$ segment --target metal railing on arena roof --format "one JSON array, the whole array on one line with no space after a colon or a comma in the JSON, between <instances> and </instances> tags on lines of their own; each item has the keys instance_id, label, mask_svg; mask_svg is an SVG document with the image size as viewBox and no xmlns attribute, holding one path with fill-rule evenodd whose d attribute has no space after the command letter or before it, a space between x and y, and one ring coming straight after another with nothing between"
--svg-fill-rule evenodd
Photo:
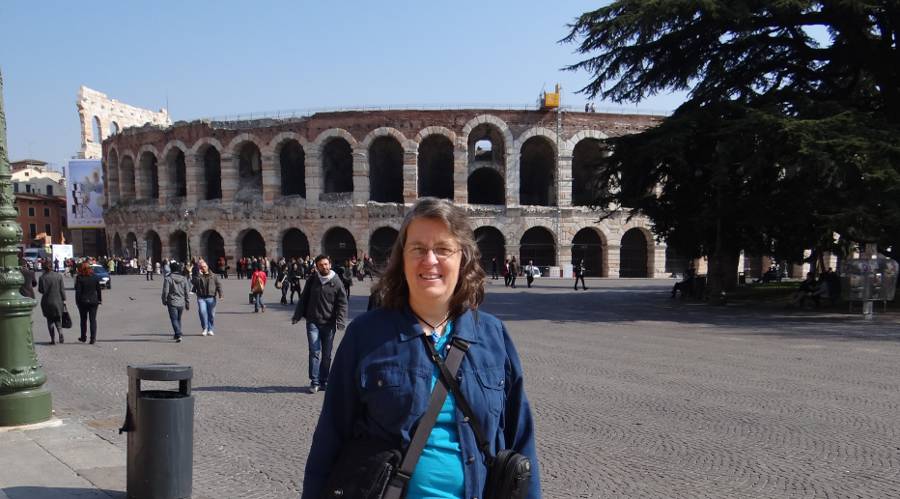
<instances>
[{"instance_id":1,"label":"metal railing on arena roof","mask_svg":"<svg viewBox=\"0 0 900 499\"><path fill-rule=\"evenodd\" d=\"M508 111L532 111L537 110L536 104L502 104L480 103L466 103L462 104L409 104L366 106L339 106L252 112L199 118L206 121L217 122L251 121L270 119L274 120L297 119L306 118L318 113L351 112L421 110L461 110L470 109ZM597 107L594 112L599 113L629 115L666 116L670 115L672 110L664 110L621 107ZM583 106L562 106L561 111L584 113Z\"/></svg>"}]
</instances>

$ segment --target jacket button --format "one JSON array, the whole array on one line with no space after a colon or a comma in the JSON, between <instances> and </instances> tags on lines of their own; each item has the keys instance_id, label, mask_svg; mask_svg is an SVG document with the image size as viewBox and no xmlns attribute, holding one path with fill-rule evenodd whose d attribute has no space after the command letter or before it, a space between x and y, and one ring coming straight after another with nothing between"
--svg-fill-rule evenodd
<instances>
[{"instance_id":1,"label":"jacket button","mask_svg":"<svg viewBox=\"0 0 900 499\"><path fill-rule=\"evenodd\" d=\"M377 384L378 387L382 387L383 385L383 380L381 380L379 379L376 384Z\"/></svg>"},{"instance_id":2,"label":"jacket button","mask_svg":"<svg viewBox=\"0 0 900 499\"><path fill-rule=\"evenodd\" d=\"M463 418L463 422L465 423L469 423L470 419L468 416L466 416Z\"/></svg>"},{"instance_id":3,"label":"jacket button","mask_svg":"<svg viewBox=\"0 0 900 499\"><path fill-rule=\"evenodd\" d=\"M475 462L475 458L473 456L469 456L466 462L467 464L471 464Z\"/></svg>"}]
</instances>

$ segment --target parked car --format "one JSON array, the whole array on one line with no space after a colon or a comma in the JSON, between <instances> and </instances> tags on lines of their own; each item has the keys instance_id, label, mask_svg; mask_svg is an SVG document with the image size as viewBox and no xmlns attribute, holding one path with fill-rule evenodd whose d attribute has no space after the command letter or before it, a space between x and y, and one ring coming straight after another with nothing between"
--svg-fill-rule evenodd
<instances>
[{"instance_id":1,"label":"parked car","mask_svg":"<svg viewBox=\"0 0 900 499\"><path fill-rule=\"evenodd\" d=\"M101 285L106 287L106 289L111 289L111 280L110 275L105 267L96 263L91 266L93 272L100 280Z\"/></svg>"}]
</instances>

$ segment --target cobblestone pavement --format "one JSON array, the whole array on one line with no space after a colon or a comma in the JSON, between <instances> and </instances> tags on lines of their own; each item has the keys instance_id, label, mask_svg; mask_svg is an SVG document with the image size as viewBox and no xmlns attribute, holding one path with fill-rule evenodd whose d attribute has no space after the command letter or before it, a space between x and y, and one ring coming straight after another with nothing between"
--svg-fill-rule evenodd
<instances>
[{"instance_id":1,"label":"cobblestone pavement","mask_svg":"<svg viewBox=\"0 0 900 499\"><path fill-rule=\"evenodd\" d=\"M508 289L492 281L484 309L506 321L524 362L527 389L535 414L545 497L678 497L743 498L900 497L900 320L888 315L868 324L854 316L733 307L713 308L669 299L670 280L588 280L589 291L572 292L569 281L539 279L535 289ZM75 330L68 331L66 345L48 346L46 328L38 308L33 312L38 354L48 374L57 416L77 418L123 449L126 439L115 432L124 417L127 364L167 361L193 365L196 404L194 498L289 498L297 495L308 448L323 396L306 394L307 350L303 325L290 326L290 309L277 304L273 288L265 295L270 304L266 314L254 314L247 303L248 281L226 280L226 298L218 305L216 337L201 337L195 307L185 317L185 342L173 344L167 315L159 300L160 280L116 276L101 308L99 342L94 346L79 344ZM363 311L368 284L353 286L351 317Z\"/></svg>"}]
</instances>

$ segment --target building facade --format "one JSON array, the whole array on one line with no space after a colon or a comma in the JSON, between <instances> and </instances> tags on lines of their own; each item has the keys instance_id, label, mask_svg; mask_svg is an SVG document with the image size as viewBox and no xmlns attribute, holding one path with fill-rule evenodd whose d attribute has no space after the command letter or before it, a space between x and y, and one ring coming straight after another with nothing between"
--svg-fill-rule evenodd
<instances>
[{"instance_id":1,"label":"building facade","mask_svg":"<svg viewBox=\"0 0 900 499\"><path fill-rule=\"evenodd\" d=\"M583 258L589 275L608 277L667 277L665 246L656 243L646 220L621 216L597 222L598 215L590 209L592 168L606 157L604 139L653 127L660 119L654 116L571 112L467 109L445 110L356 111L319 113L301 118L222 122L197 121L127 129L103 141L103 163L106 191L105 223L113 255L182 259L198 255L214 262L222 255L231 261L244 256L290 257L324 253L339 261L354 255L385 259L407 208L421 196L448 198L465 207L474 226L485 264L511 255L526 263L530 260L558 275Z\"/></svg>"},{"instance_id":2,"label":"building facade","mask_svg":"<svg viewBox=\"0 0 900 499\"><path fill-rule=\"evenodd\" d=\"M24 193L15 193L15 208L18 214L16 220L21 226L23 230L23 238L21 243L23 247L47 247L52 244L63 244L67 242L65 231L66 223L66 207L65 198L57 196L49 196L42 194Z\"/></svg>"}]
</instances>

